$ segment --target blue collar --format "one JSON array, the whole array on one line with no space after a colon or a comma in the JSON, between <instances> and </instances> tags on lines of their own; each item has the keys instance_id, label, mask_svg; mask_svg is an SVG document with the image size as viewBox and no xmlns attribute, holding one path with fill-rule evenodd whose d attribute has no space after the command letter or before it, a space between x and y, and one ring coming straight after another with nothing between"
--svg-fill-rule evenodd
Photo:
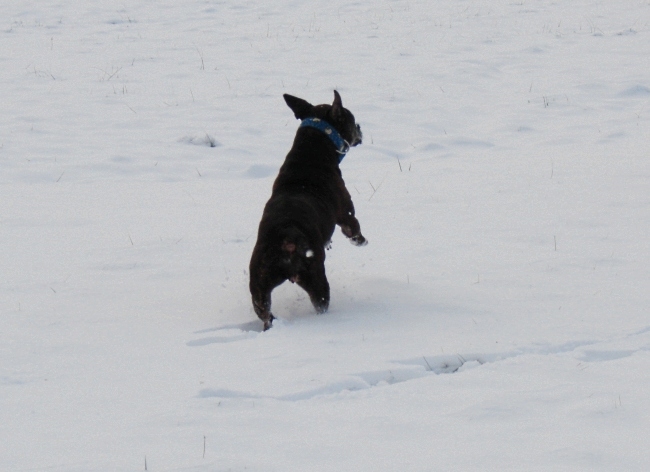
<instances>
[{"instance_id":1,"label":"blue collar","mask_svg":"<svg viewBox=\"0 0 650 472\"><path fill-rule=\"evenodd\" d=\"M308 127L317 129L325 134L329 138L336 148L336 150L339 155L339 163L342 161L350 147L346 140L342 138L340 134L328 123L318 118L307 118L301 121L300 128Z\"/></svg>"}]
</instances>

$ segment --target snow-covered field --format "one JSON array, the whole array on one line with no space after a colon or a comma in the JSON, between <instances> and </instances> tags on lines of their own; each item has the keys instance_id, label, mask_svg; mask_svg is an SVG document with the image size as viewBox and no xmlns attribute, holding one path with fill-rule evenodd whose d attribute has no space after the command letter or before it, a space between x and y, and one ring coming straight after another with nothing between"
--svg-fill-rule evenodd
<instances>
[{"instance_id":1,"label":"snow-covered field","mask_svg":"<svg viewBox=\"0 0 650 472\"><path fill-rule=\"evenodd\" d=\"M12 471L650 471L650 4L647 0L554 2L550 0L492 1L247 1L71 2L10 0L0 6L0 470ZM249 301L247 270L261 212L298 124L281 97L287 92L315 103L331 102L334 87L362 126L365 144L352 150L341 165L369 246L356 249L337 231L326 263L333 295L329 314L316 315L301 289L288 284L274 291L275 327L264 334Z\"/></svg>"}]
</instances>

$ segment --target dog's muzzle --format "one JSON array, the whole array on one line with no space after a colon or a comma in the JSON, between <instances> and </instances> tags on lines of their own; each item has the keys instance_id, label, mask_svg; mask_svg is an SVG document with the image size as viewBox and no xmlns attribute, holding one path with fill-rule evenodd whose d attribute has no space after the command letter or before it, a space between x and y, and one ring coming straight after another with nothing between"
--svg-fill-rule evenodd
<instances>
[{"instance_id":1,"label":"dog's muzzle","mask_svg":"<svg viewBox=\"0 0 650 472\"><path fill-rule=\"evenodd\" d=\"M356 131L351 144L350 145L351 147L362 143L362 141L363 135L359 125L357 123L356 127Z\"/></svg>"}]
</instances>

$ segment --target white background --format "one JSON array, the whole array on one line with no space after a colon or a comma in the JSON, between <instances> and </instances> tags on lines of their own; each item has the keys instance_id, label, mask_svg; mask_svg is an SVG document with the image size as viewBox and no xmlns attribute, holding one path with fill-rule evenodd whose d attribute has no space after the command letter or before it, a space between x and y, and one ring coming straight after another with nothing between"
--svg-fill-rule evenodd
<instances>
[{"instance_id":1,"label":"white background","mask_svg":"<svg viewBox=\"0 0 650 472\"><path fill-rule=\"evenodd\" d=\"M2 2L0 16L0 470L142 471L203 471L648 471L650 422L650 4L646 1L310 1ZM335 87L362 127L364 140L340 165L369 246L356 249L337 231L326 263L333 296L328 314L316 315L303 291L287 283L274 292L275 327L264 334L250 304L247 269L262 209L298 125L281 97L286 92L315 103L331 103Z\"/></svg>"}]
</instances>

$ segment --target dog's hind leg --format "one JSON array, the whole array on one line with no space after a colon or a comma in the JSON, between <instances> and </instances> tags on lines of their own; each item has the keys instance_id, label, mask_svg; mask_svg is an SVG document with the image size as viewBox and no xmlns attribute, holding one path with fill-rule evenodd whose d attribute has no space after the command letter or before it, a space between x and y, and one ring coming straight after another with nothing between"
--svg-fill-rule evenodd
<instances>
[{"instance_id":1,"label":"dog's hind leg","mask_svg":"<svg viewBox=\"0 0 650 472\"><path fill-rule=\"evenodd\" d=\"M265 299L259 300L253 295L253 306L255 311L257 315L263 322L263 326L264 331L268 330L272 326L272 322L275 318L270 310L270 292Z\"/></svg>"},{"instance_id":2,"label":"dog's hind leg","mask_svg":"<svg viewBox=\"0 0 650 472\"><path fill-rule=\"evenodd\" d=\"M326 277L324 264L322 262L307 272L300 275L297 281L298 285L307 292L314 307L317 313L322 314L328 310L330 298L330 288Z\"/></svg>"},{"instance_id":3,"label":"dog's hind leg","mask_svg":"<svg viewBox=\"0 0 650 472\"><path fill-rule=\"evenodd\" d=\"M250 284L250 289L254 311L263 322L265 331L269 329L272 325L272 322L275 318L271 312L271 294L274 288L281 284L285 280L279 278L276 280L271 281L267 278L256 279L252 274Z\"/></svg>"}]
</instances>

